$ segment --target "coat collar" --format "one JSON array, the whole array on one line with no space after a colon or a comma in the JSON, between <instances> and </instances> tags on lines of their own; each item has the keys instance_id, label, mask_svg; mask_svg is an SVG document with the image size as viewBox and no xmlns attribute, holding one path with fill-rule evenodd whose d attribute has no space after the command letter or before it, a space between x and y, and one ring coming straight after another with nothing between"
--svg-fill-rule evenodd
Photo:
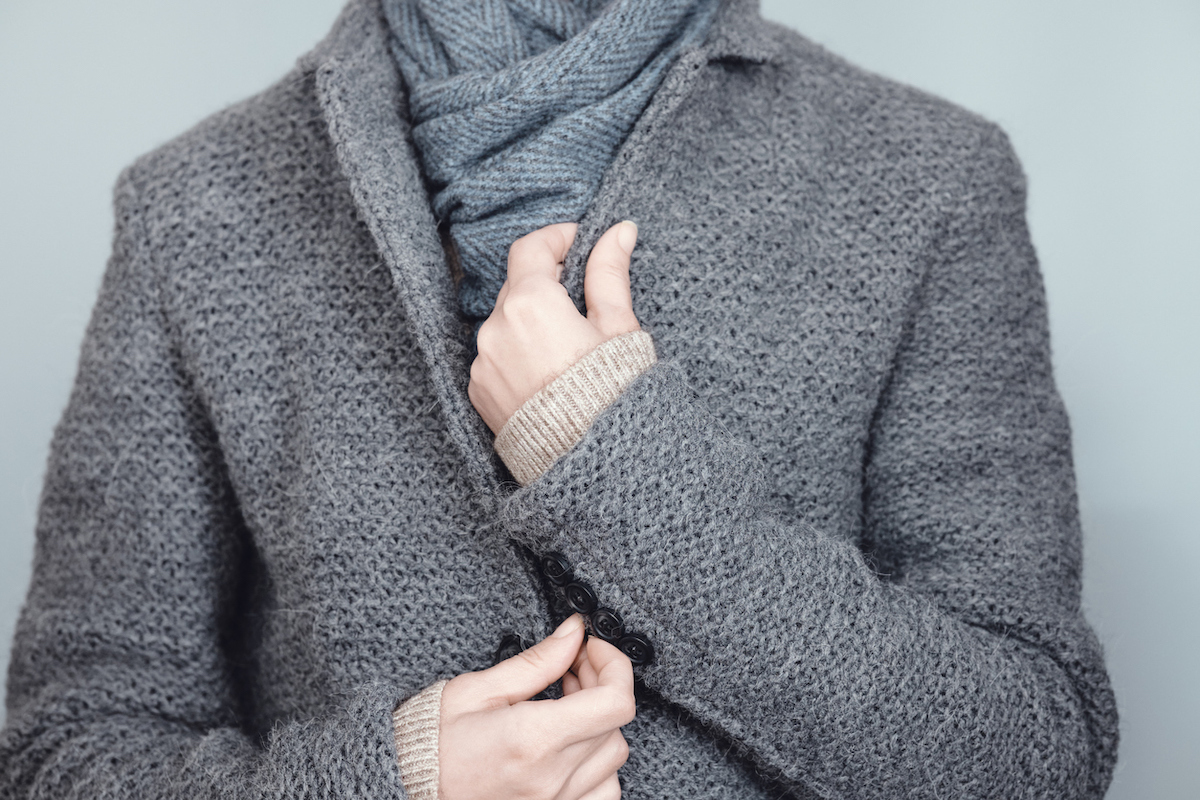
<instances>
[{"instance_id":1,"label":"coat collar","mask_svg":"<svg viewBox=\"0 0 1200 800\"><path fill-rule=\"evenodd\" d=\"M404 88L389 51L387 26L379 0L350 0L325 39L299 62L302 69L315 71L317 92L338 161L348 179L351 194L389 270L416 339L423 352L451 438L459 448L472 485L490 497L500 487L502 467L492 448L493 436L469 402L470 332L457 315L457 298L411 139ZM724 0L703 47L685 54L672 68L604 178L595 202L580 224L580 233L567 259L564 282L581 309L583 268L586 255L608 222L624 182L635 179L629 152L638 153L659 131L659 123L683 99L700 62L734 59L763 64L779 57L779 46L758 15L758 0Z\"/></svg>"}]
</instances>

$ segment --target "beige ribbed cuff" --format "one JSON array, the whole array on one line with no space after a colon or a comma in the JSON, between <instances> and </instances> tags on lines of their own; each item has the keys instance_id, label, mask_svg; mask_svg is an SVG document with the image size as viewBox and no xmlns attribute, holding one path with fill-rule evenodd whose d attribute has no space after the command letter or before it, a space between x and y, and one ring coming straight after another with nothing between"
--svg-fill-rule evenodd
<instances>
[{"instance_id":1,"label":"beige ribbed cuff","mask_svg":"<svg viewBox=\"0 0 1200 800\"><path fill-rule=\"evenodd\" d=\"M400 704L393 712L394 735L402 781L409 800L438 800L439 762L438 745L440 725L440 707L442 691L448 681L440 680Z\"/></svg>"},{"instance_id":2,"label":"beige ribbed cuff","mask_svg":"<svg viewBox=\"0 0 1200 800\"><path fill-rule=\"evenodd\" d=\"M621 395L630 383L658 360L650 335L640 330L617 336L602 343L570 367L522 405L505 424L497 436L494 447L517 481L524 487L540 477L551 465L579 442L597 416Z\"/></svg>"}]
</instances>

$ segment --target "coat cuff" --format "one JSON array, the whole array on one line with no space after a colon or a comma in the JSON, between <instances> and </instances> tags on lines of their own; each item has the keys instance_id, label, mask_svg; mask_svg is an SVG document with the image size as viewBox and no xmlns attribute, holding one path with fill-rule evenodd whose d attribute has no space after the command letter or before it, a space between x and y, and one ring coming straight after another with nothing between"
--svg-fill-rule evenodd
<instances>
[{"instance_id":1,"label":"coat cuff","mask_svg":"<svg viewBox=\"0 0 1200 800\"><path fill-rule=\"evenodd\" d=\"M439 758L438 748L440 724L441 695L447 680L440 680L400 704L393 712L393 721L395 741L402 781L409 800L438 800Z\"/></svg>"},{"instance_id":2,"label":"coat cuff","mask_svg":"<svg viewBox=\"0 0 1200 800\"><path fill-rule=\"evenodd\" d=\"M653 342L649 334L639 330L617 336L602 343L570 367L522 405L504 425L495 440L494 448L519 484L525 486L537 479L555 462L578 443L598 415L622 394L626 387L657 361Z\"/></svg>"}]
</instances>

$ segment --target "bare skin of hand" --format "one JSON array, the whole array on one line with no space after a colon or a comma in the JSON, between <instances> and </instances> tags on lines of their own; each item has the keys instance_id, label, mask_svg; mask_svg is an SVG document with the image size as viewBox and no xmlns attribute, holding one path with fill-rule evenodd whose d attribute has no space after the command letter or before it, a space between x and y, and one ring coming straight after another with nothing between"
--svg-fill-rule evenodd
<instances>
[{"instance_id":1,"label":"bare skin of hand","mask_svg":"<svg viewBox=\"0 0 1200 800\"><path fill-rule=\"evenodd\" d=\"M586 264L584 292L587 316L581 316L560 281L564 259L577 233L576 223L559 223L542 228L516 241L509 250L507 278L497 296L495 308L477 334L478 355L471 367L468 397L492 431L496 434L523 403L598 345L615 336L641 329L632 309L629 274L630 258L638 237L636 224L626 221L610 227L595 245Z\"/></svg>"},{"instance_id":2,"label":"bare skin of hand","mask_svg":"<svg viewBox=\"0 0 1200 800\"><path fill-rule=\"evenodd\" d=\"M461 674L447 683L442 692L439 743L439 797L443 800L486 800L499 797L533 800L617 800L622 796L616 770L625 763L629 748L619 728L635 718L632 664L617 648L592 636L583 647L583 619L577 614L569 618L550 637L487 670ZM562 676L565 697L551 700L528 700Z\"/></svg>"}]
</instances>

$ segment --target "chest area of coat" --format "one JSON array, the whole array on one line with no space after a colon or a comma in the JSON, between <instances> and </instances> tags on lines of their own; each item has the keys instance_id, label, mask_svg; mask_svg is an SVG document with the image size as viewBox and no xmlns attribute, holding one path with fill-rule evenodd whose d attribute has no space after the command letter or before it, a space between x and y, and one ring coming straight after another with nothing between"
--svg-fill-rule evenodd
<instances>
[{"instance_id":1,"label":"chest area of coat","mask_svg":"<svg viewBox=\"0 0 1200 800\"><path fill-rule=\"evenodd\" d=\"M599 197L611 222L628 217L639 224L639 241L630 270L634 312L654 338L659 356L684 364L692 385L728 427L758 450L776 484L773 491L784 504L832 532L852 537L856 525L863 464L872 417L893 366L892 362L921 273L929 232L910 223L922 215L896 211L897 196L908 190L902 177L870 181L854 171L876 169L866 163L849 168L837 142L820 123L774 107L771 94L754 85L752 74L717 72L674 111L669 123L644 142L634 165L615 168L614 182Z\"/></svg>"}]
</instances>

